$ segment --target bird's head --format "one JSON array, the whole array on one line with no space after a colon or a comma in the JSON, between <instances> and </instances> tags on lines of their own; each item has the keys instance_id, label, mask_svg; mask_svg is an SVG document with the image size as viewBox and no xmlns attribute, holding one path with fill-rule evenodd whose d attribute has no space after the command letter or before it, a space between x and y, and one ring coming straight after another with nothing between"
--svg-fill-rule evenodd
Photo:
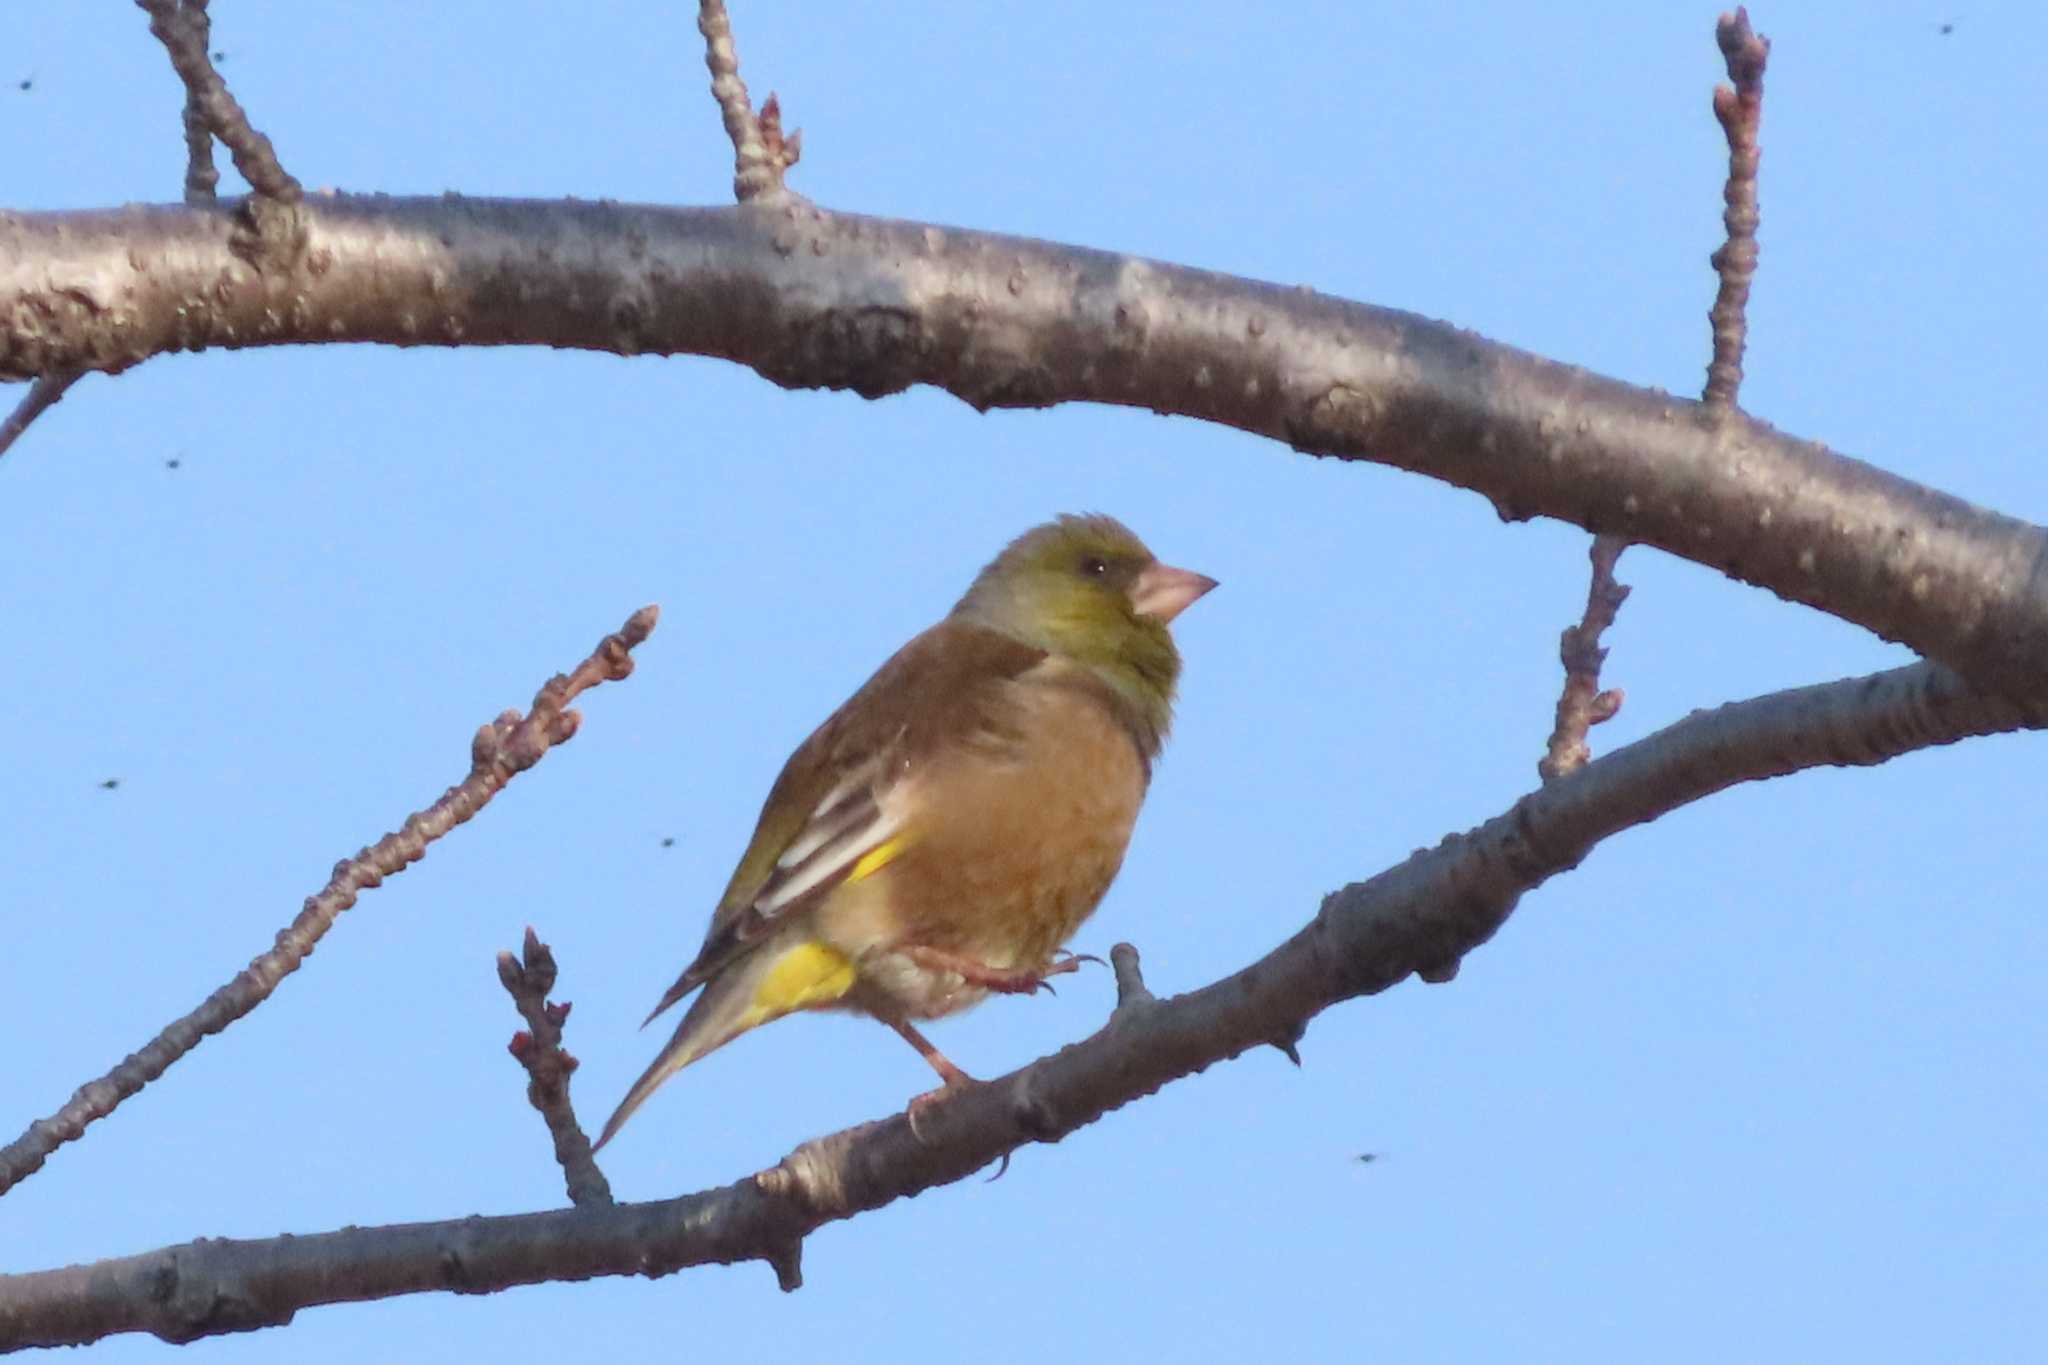
<instances>
[{"instance_id":1,"label":"bird's head","mask_svg":"<svg viewBox=\"0 0 2048 1365\"><path fill-rule=\"evenodd\" d=\"M1167 624L1217 583L1212 578L1161 563L1135 534L1115 519L1102 515L1065 515L1018 536L980 574L954 610L953 618L990 628L1089 667L1142 711L1147 729L1163 739L1181 663Z\"/></svg>"}]
</instances>

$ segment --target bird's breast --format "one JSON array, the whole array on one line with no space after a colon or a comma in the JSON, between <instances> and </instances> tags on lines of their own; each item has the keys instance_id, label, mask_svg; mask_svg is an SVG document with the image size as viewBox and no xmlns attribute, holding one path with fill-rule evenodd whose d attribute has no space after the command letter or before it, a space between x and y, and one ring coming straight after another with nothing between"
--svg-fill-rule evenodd
<instances>
[{"instance_id":1,"label":"bird's breast","mask_svg":"<svg viewBox=\"0 0 2048 1365\"><path fill-rule=\"evenodd\" d=\"M914 944L962 955L999 970L1041 970L1099 903L1120 867L1147 784L1147 766L1127 732L1098 700L1077 688L1044 688L1022 701L1015 742L997 753L967 749L936 754L916 766L899 795L910 804L899 851L871 875L839 886L820 909L820 934L855 960L864 986L887 997L912 1017L930 1018L967 1008L986 994L952 972L925 968L893 950Z\"/></svg>"}]
</instances>

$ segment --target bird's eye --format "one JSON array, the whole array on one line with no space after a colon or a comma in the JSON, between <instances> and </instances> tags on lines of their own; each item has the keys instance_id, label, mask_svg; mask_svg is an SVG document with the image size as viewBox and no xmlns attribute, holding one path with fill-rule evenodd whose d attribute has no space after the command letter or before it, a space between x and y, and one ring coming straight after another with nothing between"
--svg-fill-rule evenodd
<instances>
[{"instance_id":1,"label":"bird's eye","mask_svg":"<svg viewBox=\"0 0 2048 1365\"><path fill-rule=\"evenodd\" d=\"M1108 571L1108 564L1106 560L1097 556L1089 556L1081 561L1080 567L1083 574L1092 577L1104 577Z\"/></svg>"}]
</instances>

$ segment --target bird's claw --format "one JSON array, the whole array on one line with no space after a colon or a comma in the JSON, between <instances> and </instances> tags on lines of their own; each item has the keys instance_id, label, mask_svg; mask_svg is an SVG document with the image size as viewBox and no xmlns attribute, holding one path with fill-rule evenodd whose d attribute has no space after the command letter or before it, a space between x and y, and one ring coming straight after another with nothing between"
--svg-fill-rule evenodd
<instances>
[{"instance_id":1,"label":"bird's claw","mask_svg":"<svg viewBox=\"0 0 2048 1365\"><path fill-rule=\"evenodd\" d=\"M1102 961L1089 955L1077 955L1061 950L1040 970L993 967L982 960L957 952L912 944L896 949L914 962L930 970L951 972L959 977L964 984L994 993L1031 995L1043 990L1056 995L1056 991L1046 978L1076 970L1082 961Z\"/></svg>"},{"instance_id":2,"label":"bird's claw","mask_svg":"<svg viewBox=\"0 0 2048 1365\"><path fill-rule=\"evenodd\" d=\"M919 1118L933 1106L957 1091L980 1083L963 1073L959 1073L957 1080L949 1078L937 1088L914 1096L906 1107L905 1116L914 1138L922 1145L928 1141L919 1126Z\"/></svg>"}]
</instances>

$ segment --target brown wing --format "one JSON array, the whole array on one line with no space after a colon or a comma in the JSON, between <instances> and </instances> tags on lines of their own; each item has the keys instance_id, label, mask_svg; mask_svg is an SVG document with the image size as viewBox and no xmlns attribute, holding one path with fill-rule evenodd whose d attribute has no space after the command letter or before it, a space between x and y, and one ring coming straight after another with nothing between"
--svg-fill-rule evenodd
<instances>
[{"instance_id":1,"label":"brown wing","mask_svg":"<svg viewBox=\"0 0 2048 1365\"><path fill-rule=\"evenodd\" d=\"M648 1018L653 1018L752 946L772 926L816 901L868 853L897 832L884 801L891 786L929 754L958 745L1004 746L1020 739L1006 713L1004 686L1045 659L1044 651L983 627L945 621L918 635L893 656L792 754L767 797L755 833L713 915L701 951Z\"/></svg>"}]
</instances>

